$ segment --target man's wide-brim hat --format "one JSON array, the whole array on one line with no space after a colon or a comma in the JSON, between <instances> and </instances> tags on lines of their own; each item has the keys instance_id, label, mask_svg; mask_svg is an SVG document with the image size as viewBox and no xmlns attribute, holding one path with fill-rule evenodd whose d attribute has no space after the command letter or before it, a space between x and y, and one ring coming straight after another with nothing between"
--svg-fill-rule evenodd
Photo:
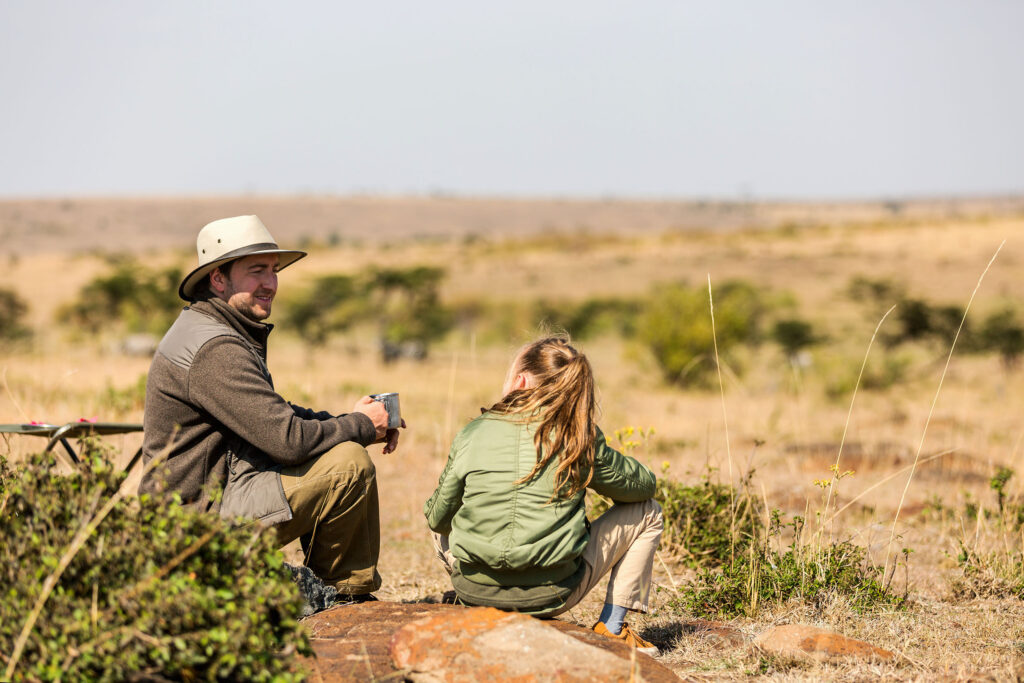
<instances>
[{"instance_id":1,"label":"man's wide-brim hat","mask_svg":"<svg viewBox=\"0 0 1024 683\"><path fill-rule=\"evenodd\" d=\"M186 301L191 302L195 301L195 291L209 273L219 266L236 259L248 256L262 254L280 254L278 270L282 269L307 255L304 251L279 249L271 234L256 215L247 215L216 220L203 227L197 238L198 267L184 278L179 288L179 296Z\"/></svg>"}]
</instances>

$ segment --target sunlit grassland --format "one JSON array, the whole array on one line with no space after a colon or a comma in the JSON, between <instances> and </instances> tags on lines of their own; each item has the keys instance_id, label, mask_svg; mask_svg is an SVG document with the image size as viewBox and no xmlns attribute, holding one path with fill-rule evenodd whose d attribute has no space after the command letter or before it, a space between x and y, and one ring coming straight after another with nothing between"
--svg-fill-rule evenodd
<instances>
[{"instance_id":1,"label":"sunlit grassland","mask_svg":"<svg viewBox=\"0 0 1024 683\"><path fill-rule=\"evenodd\" d=\"M537 299L579 301L602 296L645 296L670 282L722 283L739 278L778 296L826 337L797 365L771 343L740 349L723 369L727 434L719 392L666 385L649 351L638 341L607 334L580 342L596 367L605 432L629 425L655 428L655 435L633 453L660 474L695 483L711 469L719 481L755 470L754 488L770 507L811 518L824 509L823 492L813 481L830 477L850 405L850 390L881 312L850 299L847 286L854 276L898 280L914 297L964 306L984 266L1004 238L1007 242L983 284L970 316L979 316L1004 301L1024 301L1022 219L958 220L841 224L731 232L671 231L654 234L578 233L501 238L398 241L387 246L311 244L309 257L283 272L274 321L285 312L288 294L323 274L355 272L368 266L434 265L447 269L441 297L448 303L480 301L511 309ZM1008 542L989 517L963 513L971 503L991 510L997 503L988 483L999 465L1017 470L1006 491L1019 496L1024 475L1021 371L1004 367L996 355L954 354L896 530L898 547L913 550L894 582L909 582L910 608L904 612L857 615L839 603L817 612L795 604L734 622L751 633L785 621L821 624L900 653L897 663L883 666L778 664L775 674L800 678L963 674L980 671L1009 679L1022 663L1024 632L1020 600L1008 598L953 599L949 583L960 574L956 560L961 538L984 549ZM269 364L279 391L295 403L342 412L370 391L399 391L408 426L397 453L384 457L373 447L382 499L384 585L380 598L420 600L446 589L446 578L431 556L420 509L439 475L452 435L497 396L514 349L537 333L537 321L516 320L499 334L482 323L459 325L420 362L381 363L373 325L358 326L320 348L309 348L282 326L272 337ZM149 360L118 353L115 333L86 337L61 326L54 313L106 265L99 256L44 253L9 260L0 274L0 287L14 288L31 306L26 320L36 333L33 344L0 349L0 422L67 421L84 417L141 422L142 406L138 384ZM866 547L880 563L885 557L891 528L949 347L913 343L900 349L873 348L868 367L878 367L887 355L899 354L905 366L897 381L879 389L862 389L853 410L839 469L855 472L838 482L833 510L848 505L836 520L835 534ZM681 673L738 678L762 666L757 655L714 651L683 635L663 660ZM692 576L680 566L656 564L658 612L636 623L664 629L686 617L665 609L672 586ZM191 259L180 250L139 254L150 265L190 267ZM16 437L0 443L0 452L16 459L40 443ZM589 625L601 600L598 592L569 617ZM122 447L129 452L138 443L128 436Z\"/></svg>"}]
</instances>

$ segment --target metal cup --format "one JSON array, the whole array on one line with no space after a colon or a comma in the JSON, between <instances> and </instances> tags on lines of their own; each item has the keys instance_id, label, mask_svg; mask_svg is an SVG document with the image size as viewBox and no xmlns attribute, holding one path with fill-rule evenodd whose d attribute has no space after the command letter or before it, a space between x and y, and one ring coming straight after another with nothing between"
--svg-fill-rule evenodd
<instances>
[{"instance_id":1,"label":"metal cup","mask_svg":"<svg viewBox=\"0 0 1024 683\"><path fill-rule=\"evenodd\" d=\"M383 403L388 413L388 422L387 426L390 430L401 426L402 419L400 414L399 395L396 391L384 393L372 394L369 397L374 400Z\"/></svg>"}]
</instances>

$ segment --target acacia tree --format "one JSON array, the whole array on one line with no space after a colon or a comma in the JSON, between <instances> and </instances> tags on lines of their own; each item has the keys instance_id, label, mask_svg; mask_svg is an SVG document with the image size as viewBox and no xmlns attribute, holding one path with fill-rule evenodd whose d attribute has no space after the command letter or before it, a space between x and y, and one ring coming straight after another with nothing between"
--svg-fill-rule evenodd
<instances>
[{"instance_id":1,"label":"acacia tree","mask_svg":"<svg viewBox=\"0 0 1024 683\"><path fill-rule=\"evenodd\" d=\"M319 277L307 288L289 299L285 308L284 319L288 325L294 327L306 342L313 346L323 345L332 336L360 323L371 323L377 325L381 351L386 363L404 355L420 359L425 358L429 345L447 333L455 322L451 309L441 303L439 289L446 272L441 268L417 266L405 269L392 268L370 269L354 275L335 274Z\"/></svg>"},{"instance_id":2,"label":"acacia tree","mask_svg":"<svg viewBox=\"0 0 1024 683\"><path fill-rule=\"evenodd\" d=\"M286 324L295 329L306 342L313 346L323 346L331 335L345 331L356 322L367 315L367 300L361 284L355 276L335 274L318 277L309 288L289 300L285 317Z\"/></svg>"},{"instance_id":3,"label":"acacia tree","mask_svg":"<svg viewBox=\"0 0 1024 683\"><path fill-rule=\"evenodd\" d=\"M115 259L111 271L88 282L80 291L76 299L58 310L59 322L69 323L91 333L97 333L115 324L132 332L163 333L170 326L182 305L177 293L182 274L179 268L173 267L160 270L149 270L131 259Z\"/></svg>"},{"instance_id":4,"label":"acacia tree","mask_svg":"<svg viewBox=\"0 0 1024 683\"><path fill-rule=\"evenodd\" d=\"M440 302L439 288L446 272L438 267L418 266L407 269L380 269L369 273L367 280L373 309L377 312L382 356L385 362L390 362L403 355L412 355L418 358L424 358L431 343L443 337L451 328L454 321L452 312ZM411 352L404 352L406 348L411 348Z\"/></svg>"}]
</instances>

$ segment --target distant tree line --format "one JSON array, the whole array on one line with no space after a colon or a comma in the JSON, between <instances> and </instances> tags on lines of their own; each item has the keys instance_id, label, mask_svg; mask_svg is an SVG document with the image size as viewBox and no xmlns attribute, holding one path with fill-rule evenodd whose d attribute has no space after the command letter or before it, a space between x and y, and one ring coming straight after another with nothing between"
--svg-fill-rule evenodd
<instances>
[{"instance_id":1,"label":"distant tree line","mask_svg":"<svg viewBox=\"0 0 1024 683\"><path fill-rule=\"evenodd\" d=\"M714 286L714 336L712 334L708 287L680 282L659 284L644 296L601 296L582 299L488 300L474 298L443 302L440 290L446 275L444 268L420 265L404 268L368 268L356 273L322 275L296 291L285 292L279 305L284 328L295 332L311 347L321 346L357 327L373 326L383 361L426 358L431 347L457 327L479 334L482 338L508 342L542 328L564 330L580 340L610 333L634 341L649 351L665 381L682 386L706 386L715 379L715 344L720 358L737 374L741 369L736 350L772 342L792 364L803 363L808 349L830 339L823 326L795 315L794 295L768 291L744 280L727 281ZM908 296L904 286L891 280L854 277L844 295L864 307L866 313L874 317L896 303L896 309L878 335L885 350L911 344L948 348L959 329L957 349L965 353L997 353L1007 368L1015 368L1024 352L1024 327L1019 310L1009 303L998 306L964 321L963 307ZM182 274L178 268L149 269L130 259L114 258L108 271L85 284L76 298L59 309L57 320L73 329L95 334L108 330L162 334L183 306L175 293ZM0 288L0 341L24 338L31 334L24 322L28 304L12 291ZM883 376L864 380L882 387L900 379L905 362L888 355Z\"/></svg>"}]
</instances>

